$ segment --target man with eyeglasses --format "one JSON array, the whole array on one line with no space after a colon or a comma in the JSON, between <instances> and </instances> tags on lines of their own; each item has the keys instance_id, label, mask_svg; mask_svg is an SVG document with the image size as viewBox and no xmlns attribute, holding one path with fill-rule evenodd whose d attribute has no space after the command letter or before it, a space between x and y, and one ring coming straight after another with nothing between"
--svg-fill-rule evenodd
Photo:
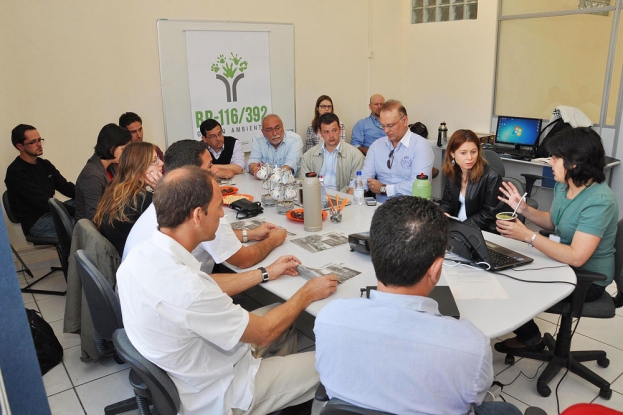
<instances>
[{"instance_id":1,"label":"man with eyeglasses","mask_svg":"<svg viewBox=\"0 0 623 415\"><path fill-rule=\"evenodd\" d=\"M362 172L365 188L375 194L377 201L382 202L391 197L398 195L411 195L413 183L421 172L431 178L434 156L432 148L425 139L409 130L407 112L403 105L398 100L389 100L383 104L380 113L380 124L386 136L374 142L369 148Z\"/></svg>"},{"instance_id":2,"label":"man with eyeglasses","mask_svg":"<svg viewBox=\"0 0 623 415\"><path fill-rule=\"evenodd\" d=\"M217 121L213 119L207 119L201 123L200 127L201 137L202 141L206 143L211 154L213 164L218 165L219 171L216 177L223 178L230 178L237 174L242 173L246 164L244 159L244 155L240 141L234 137L228 136L224 136L221 124Z\"/></svg>"},{"instance_id":3,"label":"man with eyeglasses","mask_svg":"<svg viewBox=\"0 0 623 415\"><path fill-rule=\"evenodd\" d=\"M13 128L11 136L12 143L21 154L8 166L5 181L11 209L20 222L25 236L31 235L37 237L47 237L56 238L56 233L52 217L48 204L48 199L54 197L56 190L71 199L75 197L75 184L67 181L50 161L40 158L43 154L43 144L44 140L34 126L21 124ZM72 217L75 210L72 200L64 204Z\"/></svg>"},{"instance_id":4,"label":"man with eyeglasses","mask_svg":"<svg viewBox=\"0 0 623 415\"><path fill-rule=\"evenodd\" d=\"M262 121L262 130L263 136L254 139L251 152L248 161L248 171L255 176L263 164L270 164L271 166L286 167L290 169L295 176L297 172L302 155L303 142L301 137L297 134L293 132L284 130L282 120L276 114L269 114Z\"/></svg>"},{"instance_id":5,"label":"man with eyeglasses","mask_svg":"<svg viewBox=\"0 0 623 415\"><path fill-rule=\"evenodd\" d=\"M378 139L386 135L380 125L379 117L381 108L385 102L383 95L375 94L370 97L369 107L371 112L369 116L359 121L354 125L351 138L351 145L357 148L366 156L370 146Z\"/></svg>"}]
</instances>

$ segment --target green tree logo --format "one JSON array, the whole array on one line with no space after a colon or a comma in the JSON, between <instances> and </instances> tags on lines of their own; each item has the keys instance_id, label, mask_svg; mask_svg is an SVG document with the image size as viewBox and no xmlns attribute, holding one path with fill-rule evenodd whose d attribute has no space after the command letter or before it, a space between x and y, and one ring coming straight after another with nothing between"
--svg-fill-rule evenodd
<instances>
[{"instance_id":1,"label":"green tree logo","mask_svg":"<svg viewBox=\"0 0 623 415\"><path fill-rule=\"evenodd\" d=\"M227 102L237 102L237 84L244 76L244 71L248 69L248 61L243 61L241 57L231 52L231 57L227 58L222 54L217 57L216 62L211 65L211 71L215 73L215 77L223 82L225 86L227 95ZM230 79L234 79L230 85ZM219 73L222 69L222 75Z\"/></svg>"}]
</instances>

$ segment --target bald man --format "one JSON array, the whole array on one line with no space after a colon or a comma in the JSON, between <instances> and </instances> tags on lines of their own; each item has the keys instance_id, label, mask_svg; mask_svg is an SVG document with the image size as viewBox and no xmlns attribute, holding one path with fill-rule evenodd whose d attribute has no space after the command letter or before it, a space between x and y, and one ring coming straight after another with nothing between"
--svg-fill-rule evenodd
<instances>
[{"instance_id":1,"label":"bald man","mask_svg":"<svg viewBox=\"0 0 623 415\"><path fill-rule=\"evenodd\" d=\"M369 108L371 112L369 116L357 122L353 127L351 139L351 145L357 148L366 156L368 149L373 142L386 135L381 127L379 120L381 107L386 102L383 96L379 94L373 94L370 98Z\"/></svg>"},{"instance_id":2,"label":"bald man","mask_svg":"<svg viewBox=\"0 0 623 415\"><path fill-rule=\"evenodd\" d=\"M270 164L271 166L286 167L290 169L295 176L301 162L303 143L302 138L297 134L291 131L285 131L283 125L282 120L276 114L268 114L262 121L262 130L263 136L254 139L251 152L248 161L248 171L255 176L263 164Z\"/></svg>"}]
</instances>

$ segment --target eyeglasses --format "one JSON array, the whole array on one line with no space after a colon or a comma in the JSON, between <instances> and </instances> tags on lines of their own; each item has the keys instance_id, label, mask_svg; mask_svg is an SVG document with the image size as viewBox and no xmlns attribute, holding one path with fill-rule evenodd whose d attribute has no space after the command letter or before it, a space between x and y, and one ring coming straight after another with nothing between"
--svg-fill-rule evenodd
<instances>
[{"instance_id":1,"label":"eyeglasses","mask_svg":"<svg viewBox=\"0 0 623 415\"><path fill-rule=\"evenodd\" d=\"M160 160L157 154L152 161L150 163L151 166L157 166L160 161Z\"/></svg>"},{"instance_id":2,"label":"eyeglasses","mask_svg":"<svg viewBox=\"0 0 623 415\"><path fill-rule=\"evenodd\" d=\"M389 154L387 162L387 165L388 169L391 169L393 164L394 157L394 150L396 149L392 149Z\"/></svg>"},{"instance_id":3,"label":"eyeglasses","mask_svg":"<svg viewBox=\"0 0 623 415\"><path fill-rule=\"evenodd\" d=\"M283 127L281 126L283 125L278 125L273 128L269 128L263 129L264 132L270 135L271 134L274 132L277 133L281 132Z\"/></svg>"},{"instance_id":4,"label":"eyeglasses","mask_svg":"<svg viewBox=\"0 0 623 415\"><path fill-rule=\"evenodd\" d=\"M214 134L207 136L207 139L211 140L224 137L223 136L223 132L222 131L218 132L220 133Z\"/></svg>"},{"instance_id":5,"label":"eyeglasses","mask_svg":"<svg viewBox=\"0 0 623 415\"><path fill-rule=\"evenodd\" d=\"M393 127L402 121L402 120L405 116L404 115L396 122L391 124L387 124L385 125L379 124L379 127L384 130L392 129Z\"/></svg>"},{"instance_id":6,"label":"eyeglasses","mask_svg":"<svg viewBox=\"0 0 623 415\"><path fill-rule=\"evenodd\" d=\"M319 108L326 110L328 109L332 109L333 107L333 105L319 105Z\"/></svg>"},{"instance_id":7,"label":"eyeglasses","mask_svg":"<svg viewBox=\"0 0 623 415\"><path fill-rule=\"evenodd\" d=\"M40 139L36 139L29 142L24 142L23 145L33 145L39 143L43 143L45 140L42 138L38 138Z\"/></svg>"}]
</instances>

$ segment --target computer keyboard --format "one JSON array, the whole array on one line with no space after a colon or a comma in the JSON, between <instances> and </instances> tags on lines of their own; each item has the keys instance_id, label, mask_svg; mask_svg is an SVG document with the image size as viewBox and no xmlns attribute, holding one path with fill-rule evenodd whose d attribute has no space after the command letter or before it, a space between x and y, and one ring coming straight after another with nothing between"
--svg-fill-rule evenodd
<instances>
[{"instance_id":1,"label":"computer keyboard","mask_svg":"<svg viewBox=\"0 0 623 415\"><path fill-rule=\"evenodd\" d=\"M510 158L524 160L531 160L532 150L525 150L505 149L493 149L500 157L505 158Z\"/></svg>"},{"instance_id":2,"label":"computer keyboard","mask_svg":"<svg viewBox=\"0 0 623 415\"><path fill-rule=\"evenodd\" d=\"M515 263L518 261L516 259L510 256L494 251L489 250L489 253L491 260L493 263L494 267L504 266L505 265L513 263Z\"/></svg>"}]
</instances>

